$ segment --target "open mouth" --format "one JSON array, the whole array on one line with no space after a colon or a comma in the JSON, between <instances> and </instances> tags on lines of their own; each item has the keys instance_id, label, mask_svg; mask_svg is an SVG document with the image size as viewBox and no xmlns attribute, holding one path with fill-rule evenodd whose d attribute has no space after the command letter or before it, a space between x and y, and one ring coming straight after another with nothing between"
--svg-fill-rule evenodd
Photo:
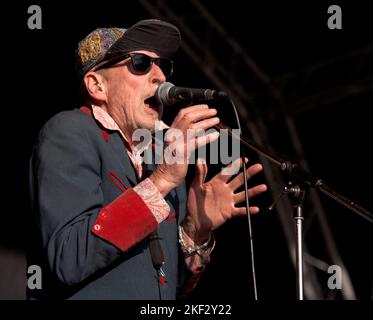
<instances>
[{"instance_id":1,"label":"open mouth","mask_svg":"<svg viewBox=\"0 0 373 320\"><path fill-rule=\"evenodd\" d=\"M144 100L144 104L150 108L158 112L158 113L162 110L161 105L154 96L153 96Z\"/></svg>"}]
</instances>

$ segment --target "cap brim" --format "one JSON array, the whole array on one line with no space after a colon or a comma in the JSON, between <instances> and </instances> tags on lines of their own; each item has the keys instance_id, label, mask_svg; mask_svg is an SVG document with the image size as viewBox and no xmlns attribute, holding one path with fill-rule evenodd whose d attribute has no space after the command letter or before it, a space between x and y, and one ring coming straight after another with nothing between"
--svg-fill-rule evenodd
<instances>
[{"instance_id":1,"label":"cap brim","mask_svg":"<svg viewBox=\"0 0 373 320\"><path fill-rule=\"evenodd\" d=\"M179 31L177 27L169 23L159 20L151 19L149 20L144 20L137 23L125 31L122 37L117 40L108 51L104 59L106 61L129 52L139 50L145 50L154 52L162 57L171 59L179 48L181 39Z\"/></svg>"}]
</instances>

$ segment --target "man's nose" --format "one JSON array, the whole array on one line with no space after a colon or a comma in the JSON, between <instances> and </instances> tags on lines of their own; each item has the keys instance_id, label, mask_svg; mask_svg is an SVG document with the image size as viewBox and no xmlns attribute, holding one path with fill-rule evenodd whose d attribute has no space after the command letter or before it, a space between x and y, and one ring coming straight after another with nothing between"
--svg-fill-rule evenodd
<instances>
[{"instance_id":1,"label":"man's nose","mask_svg":"<svg viewBox=\"0 0 373 320\"><path fill-rule=\"evenodd\" d=\"M154 63L153 62L151 70L152 80L153 83L161 83L166 81L166 78L163 72L159 66Z\"/></svg>"}]
</instances>

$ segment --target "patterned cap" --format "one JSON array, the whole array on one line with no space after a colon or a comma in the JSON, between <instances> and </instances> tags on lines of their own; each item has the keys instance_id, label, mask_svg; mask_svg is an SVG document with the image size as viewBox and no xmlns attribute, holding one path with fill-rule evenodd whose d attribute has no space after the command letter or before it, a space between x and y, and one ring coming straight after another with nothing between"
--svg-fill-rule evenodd
<instances>
[{"instance_id":1,"label":"patterned cap","mask_svg":"<svg viewBox=\"0 0 373 320\"><path fill-rule=\"evenodd\" d=\"M99 62L103 60L107 51L124 33L127 29L119 28L98 28L92 32L85 38L79 42L78 47L76 51L76 66L78 74L81 77L92 68Z\"/></svg>"},{"instance_id":2,"label":"patterned cap","mask_svg":"<svg viewBox=\"0 0 373 320\"><path fill-rule=\"evenodd\" d=\"M99 28L95 30L79 42L76 52L76 71L81 80L89 70L94 70L104 63L128 52L136 50L146 50L154 52L162 57L171 58L180 46L180 33L177 27L169 23L154 19L149 19L140 21L128 29L120 28Z\"/></svg>"}]
</instances>

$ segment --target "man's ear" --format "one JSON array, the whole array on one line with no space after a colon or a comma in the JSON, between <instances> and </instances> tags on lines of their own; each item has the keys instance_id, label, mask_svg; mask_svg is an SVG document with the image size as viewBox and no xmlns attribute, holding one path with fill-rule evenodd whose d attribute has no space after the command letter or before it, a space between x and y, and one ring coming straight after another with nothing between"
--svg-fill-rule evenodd
<instances>
[{"instance_id":1,"label":"man's ear","mask_svg":"<svg viewBox=\"0 0 373 320\"><path fill-rule=\"evenodd\" d=\"M106 82L104 76L96 72L90 71L84 77L83 81L87 92L90 97L98 102L107 102L107 97Z\"/></svg>"}]
</instances>

